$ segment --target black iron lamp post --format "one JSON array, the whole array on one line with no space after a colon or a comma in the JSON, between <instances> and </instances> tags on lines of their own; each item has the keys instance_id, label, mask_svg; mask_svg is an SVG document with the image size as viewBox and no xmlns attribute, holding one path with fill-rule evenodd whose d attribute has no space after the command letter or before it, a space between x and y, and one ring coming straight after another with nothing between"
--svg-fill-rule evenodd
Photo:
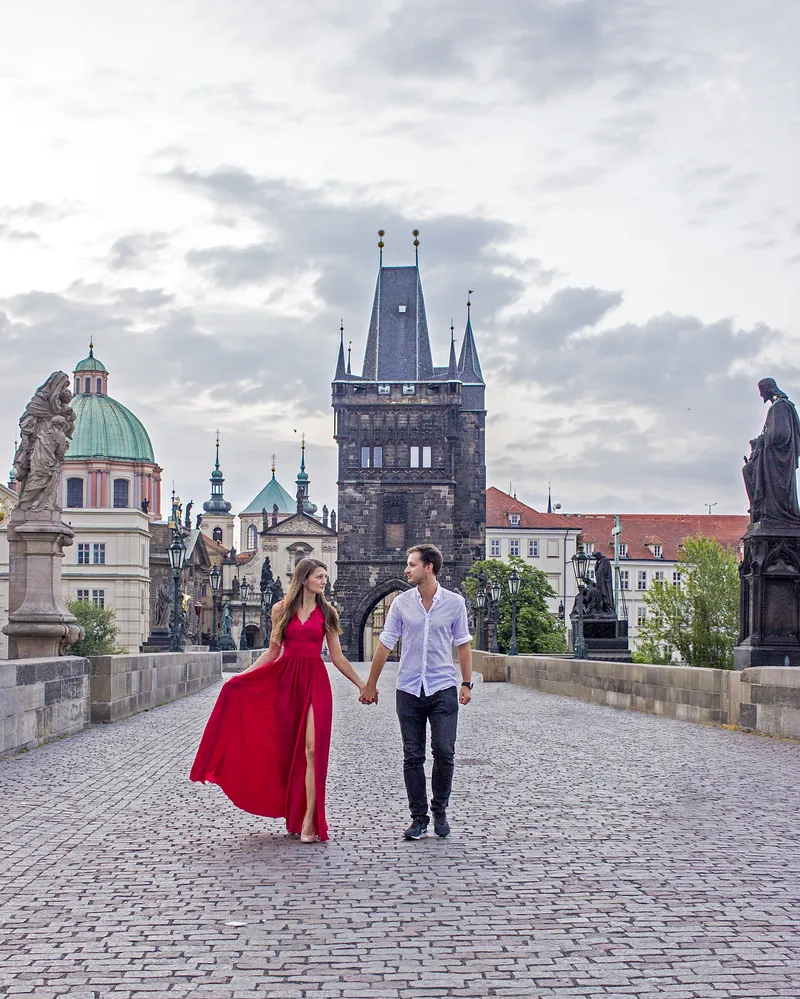
<instances>
[{"instance_id":1,"label":"black iron lamp post","mask_svg":"<svg viewBox=\"0 0 800 999\"><path fill-rule=\"evenodd\" d=\"M491 652L495 654L499 653L498 636L499 614L499 604L502 588L498 582L493 582L490 587L491 599L492 603L491 607L492 629Z\"/></svg>"},{"instance_id":2,"label":"black iron lamp post","mask_svg":"<svg viewBox=\"0 0 800 999\"><path fill-rule=\"evenodd\" d=\"M508 584L512 602L512 630L509 654L515 656L519 654L516 633L516 603L519 592L521 580L521 576L515 567L508 578Z\"/></svg>"},{"instance_id":3,"label":"black iron lamp post","mask_svg":"<svg viewBox=\"0 0 800 999\"><path fill-rule=\"evenodd\" d=\"M584 550L581 545L571 559L578 589L577 598L577 627L574 639L574 659L586 659L588 655L588 648L585 641L583 628L584 588L586 584L590 558Z\"/></svg>"},{"instance_id":4,"label":"black iron lamp post","mask_svg":"<svg viewBox=\"0 0 800 999\"><path fill-rule=\"evenodd\" d=\"M217 598L221 583L221 574L217 565L214 565L210 573L210 581L212 593L212 633L209 644L209 651L219 651L219 642L217 632L216 614L217 604Z\"/></svg>"},{"instance_id":5,"label":"black iron lamp post","mask_svg":"<svg viewBox=\"0 0 800 999\"><path fill-rule=\"evenodd\" d=\"M176 526L173 535L173 540L168 550L171 564L173 580L173 612L172 631L170 647L172 651L181 652L181 618L179 606L180 586L180 581L186 558L186 547L180 529Z\"/></svg>"},{"instance_id":6,"label":"black iron lamp post","mask_svg":"<svg viewBox=\"0 0 800 999\"><path fill-rule=\"evenodd\" d=\"M245 650L248 648L246 634L246 614L247 602L250 591L250 585L245 576L240 586L240 592L242 600L242 626L239 646L240 650Z\"/></svg>"},{"instance_id":7,"label":"black iron lamp post","mask_svg":"<svg viewBox=\"0 0 800 999\"><path fill-rule=\"evenodd\" d=\"M484 612L486 605L486 592L482 585L477 591L476 596L476 601L479 611L478 620L479 626L478 647L485 652L485 625Z\"/></svg>"},{"instance_id":8,"label":"black iron lamp post","mask_svg":"<svg viewBox=\"0 0 800 999\"><path fill-rule=\"evenodd\" d=\"M265 616L264 625L264 640L265 648L269 646L271 638L271 608L274 596L274 591L272 585L268 585L262 592L262 602Z\"/></svg>"}]
</instances>

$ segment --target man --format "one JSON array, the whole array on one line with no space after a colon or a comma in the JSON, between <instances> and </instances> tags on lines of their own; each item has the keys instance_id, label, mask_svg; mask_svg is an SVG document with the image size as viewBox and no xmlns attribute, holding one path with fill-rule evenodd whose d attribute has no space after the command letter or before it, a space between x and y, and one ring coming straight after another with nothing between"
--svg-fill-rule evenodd
<instances>
[{"instance_id":1,"label":"man","mask_svg":"<svg viewBox=\"0 0 800 999\"><path fill-rule=\"evenodd\" d=\"M377 683L390 652L398 640L402 638L402 650L397 679L396 704L403 742L405 783L412 820L404 835L409 841L426 837L429 822L427 788L424 767L427 723L430 723L433 761L431 808L436 836L445 837L451 832L446 815L452 783L459 702L464 705L471 701L472 681L471 641L464 598L440 586L437 579L443 563L442 552L433 544L420 544L408 549L405 575L412 588L396 597L392 603L372 662L370 675L360 698L362 703L375 702L378 696ZM460 687L452 657L452 643L457 646L461 677Z\"/></svg>"}]
</instances>

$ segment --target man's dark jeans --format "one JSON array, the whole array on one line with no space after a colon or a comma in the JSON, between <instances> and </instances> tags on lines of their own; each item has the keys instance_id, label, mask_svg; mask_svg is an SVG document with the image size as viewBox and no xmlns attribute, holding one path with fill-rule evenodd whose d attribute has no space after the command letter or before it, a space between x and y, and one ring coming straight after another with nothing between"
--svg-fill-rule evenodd
<instances>
[{"instance_id":1,"label":"man's dark jeans","mask_svg":"<svg viewBox=\"0 0 800 999\"><path fill-rule=\"evenodd\" d=\"M434 814L444 813L449 803L453 775L458 713L458 687L452 686L428 695L415 696L399 689L396 693L396 706L402 734L404 757L404 777L412 819L428 823L428 801L424 766L427 722L431 727L431 744L433 760L431 808Z\"/></svg>"}]
</instances>

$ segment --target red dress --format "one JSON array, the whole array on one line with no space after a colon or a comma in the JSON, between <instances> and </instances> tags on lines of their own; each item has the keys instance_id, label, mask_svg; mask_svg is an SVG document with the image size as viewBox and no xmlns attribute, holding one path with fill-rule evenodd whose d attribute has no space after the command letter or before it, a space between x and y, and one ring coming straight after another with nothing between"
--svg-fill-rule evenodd
<instances>
[{"instance_id":1,"label":"red dress","mask_svg":"<svg viewBox=\"0 0 800 999\"><path fill-rule=\"evenodd\" d=\"M192 781L217 783L236 806L255 815L286 818L287 831L300 834L306 808L305 779L306 768L305 733L308 710L313 706L315 734L316 833L322 841L328 839L325 812L325 790L332 721L332 694L327 670L320 654L325 631L323 612L317 605L304 625L295 614L287 626L281 658L225 682L206 726L190 775Z\"/></svg>"}]
</instances>

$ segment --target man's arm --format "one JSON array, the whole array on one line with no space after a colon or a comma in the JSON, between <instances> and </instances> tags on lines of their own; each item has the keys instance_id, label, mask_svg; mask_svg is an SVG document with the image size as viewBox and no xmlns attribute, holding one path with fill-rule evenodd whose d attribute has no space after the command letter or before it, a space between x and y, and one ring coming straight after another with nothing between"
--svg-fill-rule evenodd
<instances>
[{"instance_id":1,"label":"man's arm","mask_svg":"<svg viewBox=\"0 0 800 999\"><path fill-rule=\"evenodd\" d=\"M472 649L471 642L467 641L457 647L459 663L463 682L472 682ZM461 686L459 700L461 704L465 705L470 702L472 692L469 687Z\"/></svg>"},{"instance_id":2,"label":"man's arm","mask_svg":"<svg viewBox=\"0 0 800 999\"><path fill-rule=\"evenodd\" d=\"M389 608L384 627L380 635L378 645L374 653L369 676L367 682L361 692L360 701L365 704L376 701L378 697L377 682L386 663L390 652L396 643L402 632L402 618L395 601Z\"/></svg>"}]
</instances>

